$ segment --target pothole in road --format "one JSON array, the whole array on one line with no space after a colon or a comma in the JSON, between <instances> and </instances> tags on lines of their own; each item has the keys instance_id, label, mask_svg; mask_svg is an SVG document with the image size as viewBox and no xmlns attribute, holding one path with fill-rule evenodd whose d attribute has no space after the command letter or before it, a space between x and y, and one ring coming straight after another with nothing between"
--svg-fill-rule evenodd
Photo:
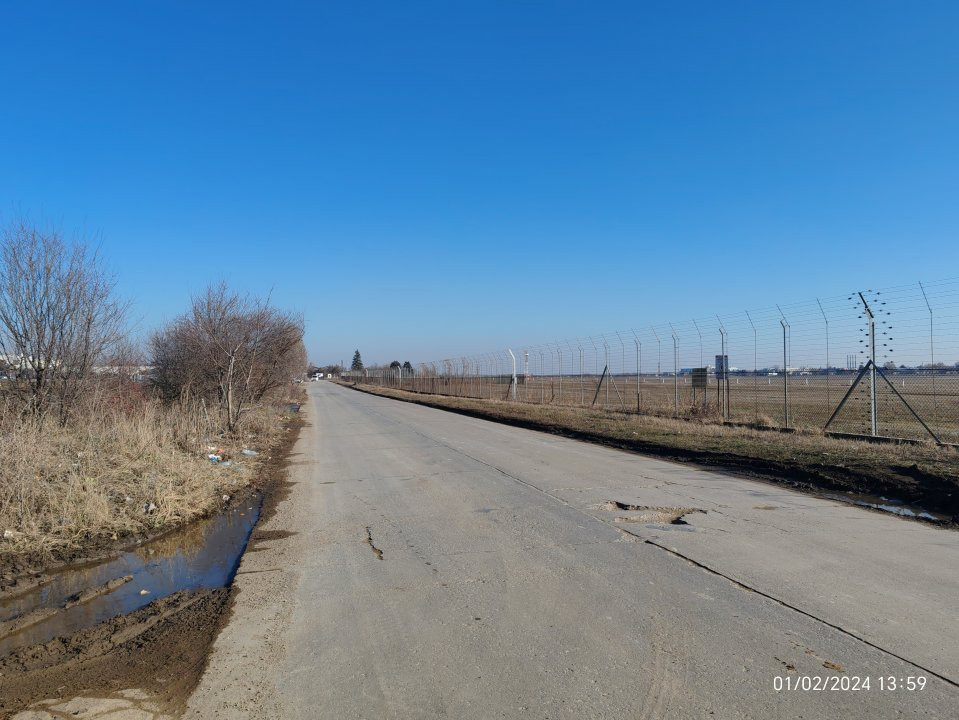
<instances>
[{"instance_id":1,"label":"pothole in road","mask_svg":"<svg viewBox=\"0 0 959 720\"><path fill-rule=\"evenodd\" d=\"M686 525L685 516L694 513L706 514L706 510L693 507L673 507L636 505L610 500L599 507L612 512L619 511L626 511L634 514L627 516L619 516L614 518L614 523L646 523L672 525Z\"/></svg>"}]
</instances>

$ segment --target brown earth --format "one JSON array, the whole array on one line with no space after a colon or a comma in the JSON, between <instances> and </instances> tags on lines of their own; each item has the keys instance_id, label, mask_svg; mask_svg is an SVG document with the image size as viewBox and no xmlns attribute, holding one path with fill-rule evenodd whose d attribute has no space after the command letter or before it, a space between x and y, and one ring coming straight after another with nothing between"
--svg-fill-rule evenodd
<instances>
[{"instance_id":1,"label":"brown earth","mask_svg":"<svg viewBox=\"0 0 959 720\"><path fill-rule=\"evenodd\" d=\"M195 592L181 592L156 601L130 614L117 617L66 638L58 638L48 643L23 649L0 659L0 717L7 717L39 700L80 696L108 697L117 691L136 687L150 694L152 702L166 710L175 712L182 708L204 665L208 646L216 636L229 604L230 590L222 588Z\"/></svg>"},{"instance_id":2,"label":"brown earth","mask_svg":"<svg viewBox=\"0 0 959 720\"><path fill-rule=\"evenodd\" d=\"M0 718L7 718L26 707L45 713L41 700L87 698L101 704L107 713L111 703L130 697L129 692L142 693L158 717L180 714L205 667L208 652L221 627L228 621L233 594L229 587L196 591L183 591L160 599L134 612L116 617L68 637L61 637L44 644L19 649L0 659ZM264 497L260 520L272 516L277 504L288 494L287 469L291 452L304 422L297 416L286 428L279 441L267 451L269 459L262 462L249 492L262 492ZM254 527L247 550L263 538ZM21 577L20 592L32 582L36 583L38 577ZM91 709L91 717L100 715Z\"/></svg>"}]
</instances>

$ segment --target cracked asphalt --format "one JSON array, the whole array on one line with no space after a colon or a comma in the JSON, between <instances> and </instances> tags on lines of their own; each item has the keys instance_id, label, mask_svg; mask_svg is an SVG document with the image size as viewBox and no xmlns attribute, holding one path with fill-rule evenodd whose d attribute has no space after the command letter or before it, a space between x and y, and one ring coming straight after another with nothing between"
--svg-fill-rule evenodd
<instances>
[{"instance_id":1,"label":"cracked asphalt","mask_svg":"<svg viewBox=\"0 0 959 720\"><path fill-rule=\"evenodd\" d=\"M236 582L239 591L231 620L220 634L187 715L196 718L798 718L952 718L959 703L959 534L751 481L356 392L333 384L311 383L307 422L293 457L291 493L260 531L280 531L245 555ZM775 690L808 677L870 678L870 690ZM926 677L924 690L906 690L907 677ZM879 677L899 679L899 690L879 689Z\"/></svg>"}]
</instances>

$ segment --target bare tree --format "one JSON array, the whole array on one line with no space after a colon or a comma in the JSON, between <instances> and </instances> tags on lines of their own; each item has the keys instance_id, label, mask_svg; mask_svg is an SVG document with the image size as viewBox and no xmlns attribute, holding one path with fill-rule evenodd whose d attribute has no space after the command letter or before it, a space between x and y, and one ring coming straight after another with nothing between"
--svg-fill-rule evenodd
<instances>
[{"instance_id":1,"label":"bare tree","mask_svg":"<svg viewBox=\"0 0 959 720\"><path fill-rule=\"evenodd\" d=\"M246 410L259 402L271 391L290 382L305 371L308 362L302 340L304 331L302 318L296 314L282 312L265 302L238 295L222 283L208 289L204 295L194 298L188 312L174 320L171 325L155 334L151 342L156 385L168 397L188 395L210 399L218 404L225 429L234 431Z\"/></svg>"},{"instance_id":2,"label":"bare tree","mask_svg":"<svg viewBox=\"0 0 959 720\"><path fill-rule=\"evenodd\" d=\"M23 412L41 421L53 410L61 424L65 423L89 384L94 366L123 339L128 305L114 297L115 281L103 268L99 256L82 242L66 243L57 231L45 232L19 220L0 230L0 345L11 381L7 390L21 399Z\"/></svg>"}]
</instances>

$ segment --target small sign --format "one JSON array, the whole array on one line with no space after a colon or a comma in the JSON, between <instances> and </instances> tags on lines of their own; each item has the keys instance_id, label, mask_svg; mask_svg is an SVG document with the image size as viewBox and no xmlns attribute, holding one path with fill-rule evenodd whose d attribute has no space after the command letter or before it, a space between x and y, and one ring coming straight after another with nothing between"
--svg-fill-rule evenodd
<instances>
[{"instance_id":1,"label":"small sign","mask_svg":"<svg viewBox=\"0 0 959 720\"><path fill-rule=\"evenodd\" d=\"M708 369L704 367L702 368L692 368L692 389L703 389L707 388Z\"/></svg>"}]
</instances>

